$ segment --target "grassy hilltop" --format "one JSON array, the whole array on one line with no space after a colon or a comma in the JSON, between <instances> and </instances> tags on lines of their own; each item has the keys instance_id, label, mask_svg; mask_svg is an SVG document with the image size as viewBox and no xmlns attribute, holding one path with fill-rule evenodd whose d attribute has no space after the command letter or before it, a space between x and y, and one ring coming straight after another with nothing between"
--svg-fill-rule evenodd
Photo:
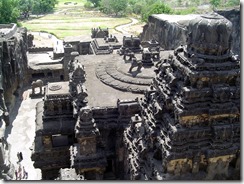
<instances>
[{"instance_id":1,"label":"grassy hilltop","mask_svg":"<svg viewBox=\"0 0 244 184\"><path fill-rule=\"evenodd\" d=\"M22 26L26 27L29 31L46 31L54 34L60 38L63 38L67 36L75 36L89 34L91 33L91 28L95 27L108 28L111 34L115 33L116 31L114 28L119 25L129 23L131 20L125 17L120 18L118 17L110 17L98 11L86 10L84 7L85 0L70 0L72 1L64 0L59 0L58 4L57 4L53 13L44 15L40 15L35 18L30 18L29 20L25 20L21 22ZM69 1L71 3L65 3Z\"/></svg>"}]
</instances>

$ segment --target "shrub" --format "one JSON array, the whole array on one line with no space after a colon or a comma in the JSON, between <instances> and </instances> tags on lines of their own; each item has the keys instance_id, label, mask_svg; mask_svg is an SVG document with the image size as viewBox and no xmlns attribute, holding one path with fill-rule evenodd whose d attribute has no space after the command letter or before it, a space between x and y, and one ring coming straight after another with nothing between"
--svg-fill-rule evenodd
<instances>
[{"instance_id":1,"label":"shrub","mask_svg":"<svg viewBox=\"0 0 244 184\"><path fill-rule=\"evenodd\" d=\"M92 9L93 8L93 4L89 1L87 1L84 5L85 8L88 9Z\"/></svg>"},{"instance_id":2,"label":"shrub","mask_svg":"<svg viewBox=\"0 0 244 184\"><path fill-rule=\"evenodd\" d=\"M148 21L148 17L153 14L161 14L163 13L168 14L172 14L173 12L171 8L164 4L159 2L157 2L148 7L144 7L144 9L142 11L141 18L142 16L142 21L148 22L146 21Z\"/></svg>"},{"instance_id":3,"label":"shrub","mask_svg":"<svg viewBox=\"0 0 244 184\"><path fill-rule=\"evenodd\" d=\"M185 15L194 13L198 10L197 9L196 7L190 7L190 8L179 10L174 11L174 14L181 15Z\"/></svg>"}]
</instances>

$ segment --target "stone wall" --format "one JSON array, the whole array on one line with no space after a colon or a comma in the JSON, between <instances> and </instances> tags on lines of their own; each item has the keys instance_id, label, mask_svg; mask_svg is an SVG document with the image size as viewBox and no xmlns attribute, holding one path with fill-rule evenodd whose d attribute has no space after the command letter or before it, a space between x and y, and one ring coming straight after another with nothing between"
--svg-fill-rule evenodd
<instances>
[{"instance_id":1,"label":"stone wall","mask_svg":"<svg viewBox=\"0 0 244 184\"><path fill-rule=\"evenodd\" d=\"M17 25L12 23L10 24L1 24L0 27L0 34L4 35L4 38L11 38L15 33L17 29Z\"/></svg>"},{"instance_id":2,"label":"stone wall","mask_svg":"<svg viewBox=\"0 0 244 184\"><path fill-rule=\"evenodd\" d=\"M27 58L26 54L27 50L27 30L24 28L17 28L16 24L0 24L0 78L0 130L0 158L0 178L6 180L11 180L14 176L14 165L9 161L10 155L10 148L8 142L4 139L5 129L9 124L9 113L12 109L15 103L15 99L19 94L22 87L26 83L27 62Z\"/></svg>"},{"instance_id":3,"label":"stone wall","mask_svg":"<svg viewBox=\"0 0 244 184\"><path fill-rule=\"evenodd\" d=\"M1 73L0 87L3 91L5 104L9 112L10 111L11 111L14 105L16 96L20 95L19 93L21 89L25 84L28 80L26 77L27 75L27 54L26 56L27 48L27 29L25 28L16 28L15 33L11 28L11 32L13 32L13 36L9 38L7 37L2 37L0 41L0 55L1 69L0 73Z\"/></svg>"},{"instance_id":4,"label":"stone wall","mask_svg":"<svg viewBox=\"0 0 244 184\"><path fill-rule=\"evenodd\" d=\"M152 39L156 39L160 44L161 47L166 50L171 50L176 48L181 45L185 45L186 43L187 27L189 23L190 20L194 19L200 15L191 14L189 15L174 15L158 14L154 14L149 17L148 22L144 27L141 36L142 41L147 41ZM232 36L233 38L232 51L236 54L240 55L240 9L235 10L221 11L216 12L218 13L226 18L232 22L233 26L233 31Z\"/></svg>"},{"instance_id":5,"label":"stone wall","mask_svg":"<svg viewBox=\"0 0 244 184\"><path fill-rule=\"evenodd\" d=\"M236 54L240 56L241 50L240 51L241 45L241 41L240 37L241 33L240 18L240 10L234 9L227 11L217 11L217 13L223 16L227 19L232 22L233 27L232 36L233 40L232 45L232 51Z\"/></svg>"},{"instance_id":6,"label":"stone wall","mask_svg":"<svg viewBox=\"0 0 244 184\"><path fill-rule=\"evenodd\" d=\"M166 50L172 50L182 44L184 45L186 43L187 27L190 20L200 15L185 15L181 16L177 15L155 14L150 16L149 15L148 23L144 26L142 35L141 36L142 41L147 41L153 39L157 40L160 44L161 47Z\"/></svg>"}]
</instances>

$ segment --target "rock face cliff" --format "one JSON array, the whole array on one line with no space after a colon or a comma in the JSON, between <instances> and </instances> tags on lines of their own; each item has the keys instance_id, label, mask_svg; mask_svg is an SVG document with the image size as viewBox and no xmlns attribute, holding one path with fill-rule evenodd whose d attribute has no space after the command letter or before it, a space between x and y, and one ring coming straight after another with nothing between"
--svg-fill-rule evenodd
<instances>
[{"instance_id":1,"label":"rock face cliff","mask_svg":"<svg viewBox=\"0 0 244 184\"><path fill-rule=\"evenodd\" d=\"M232 47L232 51L236 54L240 56L241 50L240 51L241 45L241 41L240 34L241 36L240 27L241 27L240 20L240 10L232 9L234 10L224 11L217 11L217 13L223 16L227 19L232 22L233 26L232 36L233 42Z\"/></svg>"},{"instance_id":2,"label":"rock face cliff","mask_svg":"<svg viewBox=\"0 0 244 184\"><path fill-rule=\"evenodd\" d=\"M27 58L26 54L27 50L27 28L18 28L16 24L0 24L0 179L11 180L14 176L14 171L15 169L13 163L10 162L10 148L9 144L4 137L6 128L10 124L9 119L9 113L13 109L15 102L16 96L18 96L21 89L27 80L26 78L27 66Z\"/></svg>"},{"instance_id":3,"label":"rock face cliff","mask_svg":"<svg viewBox=\"0 0 244 184\"><path fill-rule=\"evenodd\" d=\"M144 27L143 32L141 36L142 41L145 41L153 39L157 40L160 44L160 46L166 50L172 50L179 46L180 45L184 45L186 42L187 31L187 27L189 23L189 21L199 16L200 15L186 15L182 16L176 15L158 14L155 14L150 16L148 22Z\"/></svg>"},{"instance_id":4,"label":"rock face cliff","mask_svg":"<svg viewBox=\"0 0 244 184\"><path fill-rule=\"evenodd\" d=\"M1 36L0 41L0 90L2 95L1 102L1 109L4 113L12 110L15 101L15 97L19 95L19 91L24 84L26 80L27 64L27 58L26 54L27 50L27 28L19 28L14 24L2 24L0 27L0 32Z\"/></svg>"},{"instance_id":5,"label":"rock face cliff","mask_svg":"<svg viewBox=\"0 0 244 184\"><path fill-rule=\"evenodd\" d=\"M154 14L149 17L148 22L144 27L143 32L141 36L142 41L148 41L146 40L156 39L160 44L160 46L166 50L171 50L181 45L185 45L187 40L186 41L188 25L191 20L196 18L200 16L195 14L185 15L176 15L158 14ZM232 38L233 40L232 51L236 54L240 55L240 10L231 10L227 11L218 11L218 13L226 18L232 22L233 26Z\"/></svg>"}]
</instances>

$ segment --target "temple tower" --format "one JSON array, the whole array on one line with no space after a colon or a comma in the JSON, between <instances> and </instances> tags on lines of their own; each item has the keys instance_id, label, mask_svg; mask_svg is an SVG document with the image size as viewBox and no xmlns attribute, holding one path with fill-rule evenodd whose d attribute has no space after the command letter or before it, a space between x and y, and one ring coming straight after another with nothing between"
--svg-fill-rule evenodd
<instances>
[{"instance_id":1,"label":"temple tower","mask_svg":"<svg viewBox=\"0 0 244 184\"><path fill-rule=\"evenodd\" d=\"M130 127L125 130L124 135L125 146L128 151L125 155L125 169L127 172L127 179L169 180L174 179L240 179L240 170L239 166L240 162L240 61L231 51L231 38L232 24L225 18L217 14L208 14L190 21L188 28L189 33L188 36L187 45L182 45L173 51L174 53L164 60L157 64L156 76L145 94L145 97L140 101L141 113L132 118Z\"/></svg>"},{"instance_id":2,"label":"temple tower","mask_svg":"<svg viewBox=\"0 0 244 184\"><path fill-rule=\"evenodd\" d=\"M93 117L91 108L89 107L85 107L81 109L80 110L79 117L77 120L75 128L75 136L77 140L78 144L74 144L74 146L71 146L70 150L71 156L71 167L75 168L78 172L80 174L84 175L86 179L103 179L103 174L105 170L107 164L106 160L106 156L103 152L102 150L97 149L97 136L99 135L99 131L97 127Z\"/></svg>"}]
</instances>

